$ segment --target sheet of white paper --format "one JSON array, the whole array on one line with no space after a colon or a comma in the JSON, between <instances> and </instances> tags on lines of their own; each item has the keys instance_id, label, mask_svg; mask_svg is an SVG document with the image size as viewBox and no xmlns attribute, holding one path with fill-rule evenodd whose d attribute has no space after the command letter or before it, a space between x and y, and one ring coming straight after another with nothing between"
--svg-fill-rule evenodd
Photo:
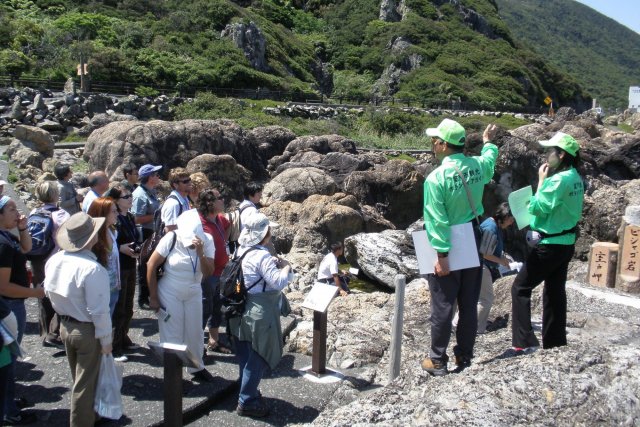
<instances>
[{"instance_id":1,"label":"sheet of white paper","mask_svg":"<svg viewBox=\"0 0 640 427\"><path fill-rule=\"evenodd\" d=\"M528 186L510 193L508 197L508 202L512 213L519 229L522 229L530 225L531 219L532 218L528 211L528 208L532 194L532 186Z\"/></svg>"},{"instance_id":2,"label":"sheet of white paper","mask_svg":"<svg viewBox=\"0 0 640 427\"><path fill-rule=\"evenodd\" d=\"M338 287L336 286L318 282L313 285L311 290L303 302L302 307L311 309L315 311L325 312L334 297L338 291Z\"/></svg>"},{"instance_id":3,"label":"sheet of white paper","mask_svg":"<svg viewBox=\"0 0 640 427\"><path fill-rule=\"evenodd\" d=\"M450 271L453 271L480 266L472 223L466 223L451 227L451 249L449 252L449 265ZM436 252L428 240L427 235L425 230L420 230L412 233L420 274L429 274L434 273L434 266L437 256Z\"/></svg>"},{"instance_id":4,"label":"sheet of white paper","mask_svg":"<svg viewBox=\"0 0 640 427\"><path fill-rule=\"evenodd\" d=\"M196 209L191 209L184 212L176 219L177 233L178 237L185 246L189 246L194 237L199 236L202 240L204 233L201 220Z\"/></svg>"},{"instance_id":5,"label":"sheet of white paper","mask_svg":"<svg viewBox=\"0 0 640 427\"><path fill-rule=\"evenodd\" d=\"M359 269L352 267L349 268L349 273L355 276L357 276L359 273Z\"/></svg>"}]
</instances>

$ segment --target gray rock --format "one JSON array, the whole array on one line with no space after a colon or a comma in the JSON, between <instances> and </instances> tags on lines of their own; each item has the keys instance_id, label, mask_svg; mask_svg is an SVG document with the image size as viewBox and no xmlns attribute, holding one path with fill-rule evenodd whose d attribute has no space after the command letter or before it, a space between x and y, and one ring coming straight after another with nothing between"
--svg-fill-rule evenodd
<instances>
[{"instance_id":1,"label":"gray rock","mask_svg":"<svg viewBox=\"0 0 640 427\"><path fill-rule=\"evenodd\" d=\"M259 28L253 21L248 24L240 23L228 24L221 33L221 37L230 38L238 48L243 50L245 56L249 61L252 67L261 71L267 71L269 68L266 63L265 57L266 49L266 41L264 36Z\"/></svg>"},{"instance_id":2,"label":"gray rock","mask_svg":"<svg viewBox=\"0 0 640 427\"><path fill-rule=\"evenodd\" d=\"M379 233L361 233L350 237L345 240L345 256L351 265L359 267L362 273L373 280L391 289L394 289L394 279L397 274L404 274L408 282L419 276L417 261L411 236L405 230L386 230Z\"/></svg>"},{"instance_id":3,"label":"gray rock","mask_svg":"<svg viewBox=\"0 0 640 427\"><path fill-rule=\"evenodd\" d=\"M244 186L250 179L251 175L247 169L237 164L234 158L229 155L223 155L203 154L194 158L187 163L186 168L189 173L201 172L205 174L211 183L221 183L231 190L233 197L238 199L242 199Z\"/></svg>"},{"instance_id":4,"label":"gray rock","mask_svg":"<svg viewBox=\"0 0 640 427\"><path fill-rule=\"evenodd\" d=\"M264 187L263 196L263 201L268 205L276 201L291 201L302 202L310 196L315 194L326 195L333 195L337 190L337 186L334 180L327 174L321 170L316 168L293 168L285 171L277 176Z\"/></svg>"},{"instance_id":5,"label":"gray rock","mask_svg":"<svg viewBox=\"0 0 640 427\"><path fill-rule=\"evenodd\" d=\"M52 156L55 143L51 135L45 129L41 129L37 127L21 125L17 125L14 132L14 137L18 139L24 143L28 142L33 144L32 148L46 157Z\"/></svg>"}]
</instances>

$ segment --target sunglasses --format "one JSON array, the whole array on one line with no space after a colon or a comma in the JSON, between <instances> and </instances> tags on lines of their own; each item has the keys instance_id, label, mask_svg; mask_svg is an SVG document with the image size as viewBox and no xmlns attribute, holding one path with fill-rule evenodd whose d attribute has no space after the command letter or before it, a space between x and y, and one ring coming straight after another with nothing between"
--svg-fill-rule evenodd
<instances>
[{"instance_id":1,"label":"sunglasses","mask_svg":"<svg viewBox=\"0 0 640 427\"><path fill-rule=\"evenodd\" d=\"M121 196L120 199L129 199L133 196L131 194L127 194L129 195Z\"/></svg>"},{"instance_id":2,"label":"sunglasses","mask_svg":"<svg viewBox=\"0 0 640 427\"><path fill-rule=\"evenodd\" d=\"M191 183L191 179L189 178L187 179L179 180L177 181L183 184L187 184Z\"/></svg>"}]
</instances>

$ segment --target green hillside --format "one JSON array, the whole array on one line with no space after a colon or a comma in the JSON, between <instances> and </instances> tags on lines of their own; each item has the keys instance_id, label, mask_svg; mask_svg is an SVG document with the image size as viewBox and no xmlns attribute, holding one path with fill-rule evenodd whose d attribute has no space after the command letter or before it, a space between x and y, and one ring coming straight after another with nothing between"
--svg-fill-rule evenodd
<instances>
[{"instance_id":1,"label":"green hillside","mask_svg":"<svg viewBox=\"0 0 640 427\"><path fill-rule=\"evenodd\" d=\"M640 35L611 19L578 2L571 0L496 0L502 17L506 21L515 37L533 48L560 69L572 75L606 109L610 111L616 108L626 108L628 104L628 91L630 85L640 85Z\"/></svg>"},{"instance_id":2,"label":"green hillside","mask_svg":"<svg viewBox=\"0 0 640 427\"><path fill-rule=\"evenodd\" d=\"M588 95L573 77L559 71L531 50L515 43L511 31L500 17L494 0L396 0L388 18L380 19L381 0L7 0L0 4L0 73L64 80L75 73L77 62L86 57L93 80L123 82L174 88L196 87L259 88L288 91L314 91L337 97L393 96L418 100L467 102L483 108L511 106L541 106L544 98L550 96L560 105L570 105L582 109L589 104ZM263 35L265 49L263 66L256 66L230 38L221 33L228 24L244 24L245 31L250 22Z\"/></svg>"}]
</instances>

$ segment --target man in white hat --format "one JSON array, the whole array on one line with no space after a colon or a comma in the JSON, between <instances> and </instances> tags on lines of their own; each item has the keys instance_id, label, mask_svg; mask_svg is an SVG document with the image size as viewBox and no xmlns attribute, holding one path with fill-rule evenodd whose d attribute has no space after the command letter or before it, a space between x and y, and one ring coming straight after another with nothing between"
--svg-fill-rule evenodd
<instances>
[{"instance_id":1,"label":"man in white hat","mask_svg":"<svg viewBox=\"0 0 640 427\"><path fill-rule=\"evenodd\" d=\"M46 294L50 299L53 307L59 315L61 322L60 334L65 346L73 380L70 416L70 426L93 425L95 416L93 407L98 377L101 354L110 354L112 349L112 327L109 306L110 289L107 270L99 264L95 255L90 249L98 242L97 234L106 218L93 218L82 212L73 215L59 228L56 239L61 250L50 258L46 265L44 286Z\"/></svg>"}]
</instances>

